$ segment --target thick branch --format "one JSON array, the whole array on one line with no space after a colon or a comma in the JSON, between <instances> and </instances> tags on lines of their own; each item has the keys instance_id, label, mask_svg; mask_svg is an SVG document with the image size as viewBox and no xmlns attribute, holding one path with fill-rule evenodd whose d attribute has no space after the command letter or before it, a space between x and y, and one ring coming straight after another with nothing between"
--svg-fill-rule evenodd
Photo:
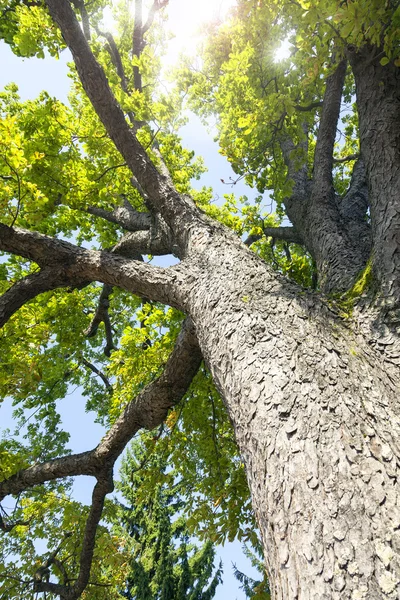
<instances>
[{"instance_id":1,"label":"thick branch","mask_svg":"<svg viewBox=\"0 0 400 600\"><path fill-rule=\"evenodd\" d=\"M49 237L38 233L20 229L14 229L0 223L0 250L12 253L34 261L42 267L53 267L57 269L62 265L65 281L97 281L118 286L135 294L179 308L181 292L185 287L185 279L183 267L178 265L164 269L134 260L130 260L118 255L107 252L91 251L74 245L68 242Z\"/></svg>"},{"instance_id":2,"label":"thick branch","mask_svg":"<svg viewBox=\"0 0 400 600\"><path fill-rule=\"evenodd\" d=\"M63 286L70 285L71 281L67 279L61 270L46 268L37 273L34 273L25 277L17 282L0 297L0 329L10 319L13 314L27 302L42 293Z\"/></svg>"},{"instance_id":3,"label":"thick branch","mask_svg":"<svg viewBox=\"0 0 400 600\"><path fill-rule=\"evenodd\" d=\"M269 227L265 227L263 230L265 237L272 237L273 239L285 241L291 243L301 244L304 243L302 237L298 231L293 227L278 227L274 228Z\"/></svg>"},{"instance_id":4,"label":"thick branch","mask_svg":"<svg viewBox=\"0 0 400 600\"><path fill-rule=\"evenodd\" d=\"M142 255L164 256L162 255L172 254L172 243L165 239L166 236L153 234L152 232L142 231L136 231L138 232L126 234L118 244L114 247L113 251L118 254L124 255L128 252L131 254L136 253Z\"/></svg>"},{"instance_id":5,"label":"thick branch","mask_svg":"<svg viewBox=\"0 0 400 600\"><path fill-rule=\"evenodd\" d=\"M340 110L343 87L346 69L346 61L342 60L337 67L336 71L327 79L314 159L314 177L311 197L307 207L306 227L304 233L304 238L307 242L307 246L316 262L321 289L326 293L334 291L345 291L353 285L361 269L365 266L366 256L357 236L351 232L339 210L334 191L332 170L333 166L333 152Z\"/></svg>"},{"instance_id":6,"label":"thick branch","mask_svg":"<svg viewBox=\"0 0 400 600\"><path fill-rule=\"evenodd\" d=\"M347 65L347 60L342 60L337 67L334 73L327 78L326 87L316 145L314 167L314 184L318 189L321 185L328 186L332 186L333 153L340 110L343 86Z\"/></svg>"},{"instance_id":7,"label":"thick branch","mask_svg":"<svg viewBox=\"0 0 400 600\"><path fill-rule=\"evenodd\" d=\"M249 246L260 239L264 236L273 238L273 239L285 241L289 243L303 244L304 243L303 239L301 235L295 228L291 227L264 227L262 235L251 235L246 239L244 243Z\"/></svg>"},{"instance_id":8,"label":"thick branch","mask_svg":"<svg viewBox=\"0 0 400 600\"><path fill-rule=\"evenodd\" d=\"M45 0L51 15L60 27L65 40L72 53L83 86L98 116L135 177L147 194L149 206L156 212L161 212L168 223L173 227L178 243L185 244L186 238L185 223L192 222L195 214L201 220L200 214L178 194L168 179L159 174L157 170L127 124L123 113L112 93L104 72L93 55L83 34L68 0Z\"/></svg>"},{"instance_id":9,"label":"thick branch","mask_svg":"<svg viewBox=\"0 0 400 600\"><path fill-rule=\"evenodd\" d=\"M95 476L98 471L99 466L96 462L92 451L82 453L55 459L47 462L34 465L26 469L21 470L6 480L0 482L0 502L6 495L17 495L27 489L45 482L72 476L85 475L90 475Z\"/></svg>"},{"instance_id":10,"label":"thick branch","mask_svg":"<svg viewBox=\"0 0 400 600\"><path fill-rule=\"evenodd\" d=\"M364 161L360 158L354 165L350 186L347 192L339 202L339 209L342 217L346 222L351 221L362 221L366 224L366 216L369 205L368 198L368 188L366 178L366 174Z\"/></svg>"},{"instance_id":11,"label":"thick branch","mask_svg":"<svg viewBox=\"0 0 400 600\"><path fill-rule=\"evenodd\" d=\"M171 407L182 399L199 367L202 357L197 341L193 324L189 318L184 323L173 350L167 361L163 373L140 392L136 398L131 401L100 443L94 450L45 462L20 471L5 481L0 482L0 501L9 494L16 495L31 487L50 481L71 476L88 475L99 478L106 468L111 469L116 460L132 437L142 428L153 429L162 423Z\"/></svg>"},{"instance_id":12,"label":"thick branch","mask_svg":"<svg viewBox=\"0 0 400 600\"><path fill-rule=\"evenodd\" d=\"M117 207L112 211L108 211L99 207L89 206L86 212L104 219L110 222L118 224L126 230L134 232L135 231L149 230L151 225L151 216L147 213L140 212L133 209L128 210L126 206L122 207Z\"/></svg>"},{"instance_id":13,"label":"thick branch","mask_svg":"<svg viewBox=\"0 0 400 600\"><path fill-rule=\"evenodd\" d=\"M354 165L350 186L346 194L338 202L339 210L341 217L345 223L349 234L357 243L366 260L367 260L370 254L372 246L372 234L371 227L367 219L367 213L369 205L368 189L364 161L360 158Z\"/></svg>"},{"instance_id":14,"label":"thick branch","mask_svg":"<svg viewBox=\"0 0 400 600\"><path fill-rule=\"evenodd\" d=\"M304 134L304 138L296 146L289 136L284 137L280 142L281 149L288 172L288 178L293 182L292 193L284 201L288 217L298 230L303 230L306 206L310 195L310 185L308 177L308 166L307 162L308 148L308 127L305 122L302 127Z\"/></svg>"}]
</instances>

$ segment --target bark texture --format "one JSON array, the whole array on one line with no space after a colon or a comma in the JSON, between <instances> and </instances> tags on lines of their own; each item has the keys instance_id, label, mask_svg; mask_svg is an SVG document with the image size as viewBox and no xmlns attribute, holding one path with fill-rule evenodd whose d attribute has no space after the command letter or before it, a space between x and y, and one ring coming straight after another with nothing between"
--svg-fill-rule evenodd
<instances>
[{"instance_id":1,"label":"bark texture","mask_svg":"<svg viewBox=\"0 0 400 600\"><path fill-rule=\"evenodd\" d=\"M263 537L266 558L274 600L295 599L396 598L400 583L400 559L398 474L400 418L397 400L398 379L394 371L389 371L365 341L347 327L312 295L300 296L293 286L271 274L266 266L253 255L222 235L204 247L197 287L189 299L187 309L193 317L202 352L227 407L246 468L254 506Z\"/></svg>"},{"instance_id":2,"label":"bark texture","mask_svg":"<svg viewBox=\"0 0 400 600\"><path fill-rule=\"evenodd\" d=\"M72 52L85 90L107 132L132 172L134 187L142 192L149 213L136 213L127 205L112 212L88 209L94 215L117 224L130 232L110 252L91 251L30 231L0 225L0 250L22 256L38 264L40 272L14 284L0 300L0 319L5 323L22 304L46 290L98 281L180 308L188 317L162 375L141 391L94 450L31 466L0 483L0 498L58 478L83 474L96 478L80 559L79 575L72 586L45 581L38 573L33 590L54 593L67 600L79 599L88 583L96 533L106 494L112 490L112 469L115 461L139 427L152 429L164 420L170 407L182 398L204 357L228 411L246 469L254 507L263 538L266 559L274 600L380 600L400 597L400 499L398 485L400 446L399 375L396 361L388 362L376 344L370 344L369 331L342 319L325 301L276 274L229 230L205 216L188 197L178 194L167 171L152 164L113 96L104 73L94 57L79 24L67 0L45 0ZM349 56L356 77L360 111L362 157L357 164L348 193L337 199L332 184L333 148L346 64L340 63L327 82L316 151L314 178L309 182L304 166L298 170L292 162L293 142L284 138L280 144L295 187L286 207L295 229L281 228L275 235L304 242L315 257L324 291L348 289L368 259L372 233L364 217L370 202L375 269L382 283L383 296L396 305L399 289L399 151L398 75L376 64L373 53L367 51ZM151 250L171 251L182 259L179 265L162 270L131 257ZM104 301L110 289L106 286L98 304L106 320ZM368 83L363 73L372 63L373 73ZM147 29L139 15L136 33ZM13 526L0 520L0 527L8 532ZM164 4L157 1L154 11Z\"/></svg>"},{"instance_id":3,"label":"bark texture","mask_svg":"<svg viewBox=\"0 0 400 600\"><path fill-rule=\"evenodd\" d=\"M365 161L370 201L371 217L373 233L373 262L376 275L381 283L383 295L391 307L399 308L400 286L400 257L399 253L400 235L400 132L399 124L400 118L400 70L392 62L384 66L380 64L381 53L379 48L367 47L358 52L351 48L348 52L356 83L357 102L360 121L360 139L362 156ZM397 314L396 324L400 324L400 316Z\"/></svg>"},{"instance_id":4,"label":"bark texture","mask_svg":"<svg viewBox=\"0 0 400 600\"><path fill-rule=\"evenodd\" d=\"M371 247L371 231L366 219L368 200L363 162L360 160L351 182L348 192L342 197L337 196L334 188L332 172L334 162L333 153L337 130L347 61L343 59L332 74L327 79L314 157L313 178L309 178L307 161L297 164L291 153L301 149L306 156L308 151L307 128L303 127L305 139L296 146L290 138L286 137L279 143L288 169L288 177L294 182L292 194L285 201L286 212L293 224L302 243L312 255L316 263L320 287L326 293L346 291L354 284L360 272L366 265Z\"/></svg>"}]
</instances>

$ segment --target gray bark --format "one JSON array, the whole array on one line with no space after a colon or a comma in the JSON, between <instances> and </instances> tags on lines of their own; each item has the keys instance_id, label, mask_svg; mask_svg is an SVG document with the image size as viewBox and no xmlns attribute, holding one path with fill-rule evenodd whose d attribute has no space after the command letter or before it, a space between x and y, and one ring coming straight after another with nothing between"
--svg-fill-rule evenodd
<instances>
[{"instance_id":1,"label":"gray bark","mask_svg":"<svg viewBox=\"0 0 400 600\"><path fill-rule=\"evenodd\" d=\"M275 600L304 599L397 598L400 581L400 515L397 483L399 454L400 413L397 398L399 390L398 371L389 369L371 349L366 340L357 336L312 295L300 296L293 285L272 275L268 267L222 234L202 248L198 284L185 305L193 318L202 352L227 407L247 473L254 507L263 538L266 562Z\"/></svg>"},{"instance_id":2,"label":"gray bark","mask_svg":"<svg viewBox=\"0 0 400 600\"><path fill-rule=\"evenodd\" d=\"M359 113L361 153L366 166L371 212L371 219L373 235L373 263L376 276L381 283L383 295L390 308L399 308L400 286L400 256L399 252L400 236L400 118L400 70L393 63L383 66L380 63L381 54L378 48L367 47L358 52L351 47L348 52L349 58L355 77L358 109ZM397 316L397 326L400 320Z\"/></svg>"},{"instance_id":3,"label":"gray bark","mask_svg":"<svg viewBox=\"0 0 400 600\"><path fill-rule=\"evenodd\" d=\"M143 190L149 211L164 218L177 255L183 259L180 265L163 270L113 253L90 251L32 232L15 229L0 224L0 250L17 254L36 262L43 271L18 284L28 300L46 289L96 280L178 307L190 316L162 375L141 391L94 450L33 466L0 483L0 498L60 477L89 473L97 479L83 545L79 575L72 589L39 580L35 590L53 592L71 600L80 596L89 578L95 534L105 496L111 489L110 475L114 462L139 427L154 428L187 390L203 355L226 406L245 465L255 511L261 532L274 600L397 599L400 587L400 499L397 484L400 455L400 412L397 400L400 390L399 369L370 344L368 333L342 321L318 296L306 292L275 273L222 225L210 221L189 199L178 194L167 174L158 172L128 126L95 59L66 0L47 0L48 6L73 53L82 82L102 122ZM365 206L365 193L356 172L347 197L338 202L333 195L331 178L333 145L344 65L330 81L318 139L319 153L309 209L304 208L304 194L311 190L304 170L296 175L292 204L294 225L304 240L308 231L311 246L327 283L333 277L335 290L354 279L355 265L364 264L365 257L349 259L358 246L350 243L346 222L359 221ZM362 149L369 178L370 194L375 194L373 234L381 233L390 248L375 240L376 262L380 257L382 280L389 293L397 288L394 245L396 217L390 212L398 179L385 183L383 195L385 218L379 207L377 185L384 181L374 173L373 158ZM0 313L6 321L17 308L18 288L3 295ZM337 225L327 243L316 228L324 216ZM353 265L352 275L345 280L340 255ZM364 130L363 136L378 145L379 133ZM395 158L394 139L387 157ZM43 273L53 270L47 286ZM355 186L361 193L353 203ZM368 92L358 85L360 97ZM289 144L286 156L291 169ZM390 78L387 90L393 95ZM139 236L132 234L134 247ZM299 220L295 222L297 200Z\"/></svg>"},{"instance_id":4,"label":"gray bark","mask_svg":"<svg viewBox=\"0 0 400 600\"><path fill-rule=\"evenodd\" d=\"M293 191L291 196L285 200L285 206L288 216L301 237L303 243L316 262L320 287L325 293L344 292L352 286L368 260L371 244L371 233L366 218L368 200L365 188L365 175L361 162L352 180L352 184L344 198L338 198L335 193L332 174L334 160L333 155L347 61L343 60L338 65L335 72L327 79L314 158L313 178L308 180L308 166L306 162L298 166L290 157L295 147L291 139L287 138L282 140L281 147L288 169L288 176L293 182ZM307 155L307 140L298 145Z\"/></svg>"}]
</instances>

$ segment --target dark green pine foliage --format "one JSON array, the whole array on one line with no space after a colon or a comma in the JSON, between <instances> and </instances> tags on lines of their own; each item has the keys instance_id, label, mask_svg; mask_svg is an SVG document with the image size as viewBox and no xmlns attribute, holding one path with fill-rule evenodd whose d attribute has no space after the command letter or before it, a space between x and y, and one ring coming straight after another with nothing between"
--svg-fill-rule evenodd
<instances>
[{"instance_id":1,"label":"dark green pine foliage","mask_svg":"<svg viewBox=\"0 0 400 600\"><path fill-rule=\"evenodd\" d=\"M129 574L125 589L120 593L128 600L211 600L215 595L216 589L221 580L222 570L221 566L214 572L215 549L209 540L200 549L191 543L182 511L184 504L179 494L179 486L171 472L166 473L165 465L159 465L159 479L150 486L145 480L144 474L149 462L145 460L146 448L137 442L132 447L122 465L121 472L122 479L119 487L127 505L121 504L120 525L128 533L132 548Z\"/></svg>"},{"instance_id":2,"label":"dark green pine foliage","mask_svg":"<svg viewBox=\"0 0 400 600\"><path fill-rule=\"evenodd\" d=\"M240 587L243 591L249 600L271 600L270 590L267 576L262 559L262 547L258 539L254 538L251 551L245 544L243 548L244 553L251 562L252 566L258 570L262 578L259 581L251 577L242 572L233 564L234 577L241 583Z\"/></svg>"}]
</instances>

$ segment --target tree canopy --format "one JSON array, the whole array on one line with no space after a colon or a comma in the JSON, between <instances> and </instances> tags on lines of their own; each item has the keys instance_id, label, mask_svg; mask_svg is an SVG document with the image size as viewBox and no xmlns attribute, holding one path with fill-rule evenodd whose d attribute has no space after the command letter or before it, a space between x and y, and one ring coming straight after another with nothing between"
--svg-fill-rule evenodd
<instances>
[{"instance_id":1,"label":"tree canopy","mask_svg":"<svg viewBox=\"0 0 400 600\"><path fill-rule=\"evenodd\" d=\"M1 594L8 598L119 598L128 577L131 546L114 526L119 504L105 497L113 491L113 465L135 435L141 439L147 460L136 484L143 495L134 516L140 520L144 504L165 476L164 463L177 476L189 533L217 543L237 538L257 545L254 507L268 555L266 527L255 491L268 486L254 459L264 442L245 448L246 431L267 432L267 420L256 421L258 402L277 407L289 441L299 428L290 418L296 398L320 398L331 385L337 386L330 397L348 397L336 371L353 360L358 377L382 356L388 363L375 379L392 399L398 380L399 275L397 169L399 154L398 102L400 6L396 0L238 1L227 22L210 23L201 59L184 58L174 76L176 85L166 91L159 83L162 48L168 44L163 21L168 2L113 2L116 33L105 32L102 17L107 0L2 0L0 36L19 57L58 56L68 45L74 60L70 65L71 90L68 107L44 92L36 100L22 101L13 83L0 94L1 151L0 156L0 292L0 398L12 398L16 427L0 439L0 499L14 498L12 509L0 506ZM227 193L223 203L214 203L212 189L195 187L204 163L182 144L178 133L187 106L206 119L216 117L219 147L239 177L260 194L254 203ZM57 408L72 388L77 388L107 432L95 449L73 455ZM86 475L96 478L91 506L84 506L70 498L71 477ZM300 341L326 343L320 368L304 353L287 347L296 340L297 320ZM359 404L369 410L363 394L379 396L365 374ZM245 345L252 380L238 368ZM291 55L279 61L277 51L286 40ZM246 426L239 418L238 398L244 398ZM310 490L319 487L317 473L305 479ZM291 508L291 490L275 495ZM394 597L397 578L381 585ZM263 198L269 193L275 209L265 212ZM243 329L252 337L247 346L237 338ZM260 365L271 364L270 386ZM393 458L382 441L382 462ZM288 562L284 549L280 564Z\"/></svg>"}]
</instances>

